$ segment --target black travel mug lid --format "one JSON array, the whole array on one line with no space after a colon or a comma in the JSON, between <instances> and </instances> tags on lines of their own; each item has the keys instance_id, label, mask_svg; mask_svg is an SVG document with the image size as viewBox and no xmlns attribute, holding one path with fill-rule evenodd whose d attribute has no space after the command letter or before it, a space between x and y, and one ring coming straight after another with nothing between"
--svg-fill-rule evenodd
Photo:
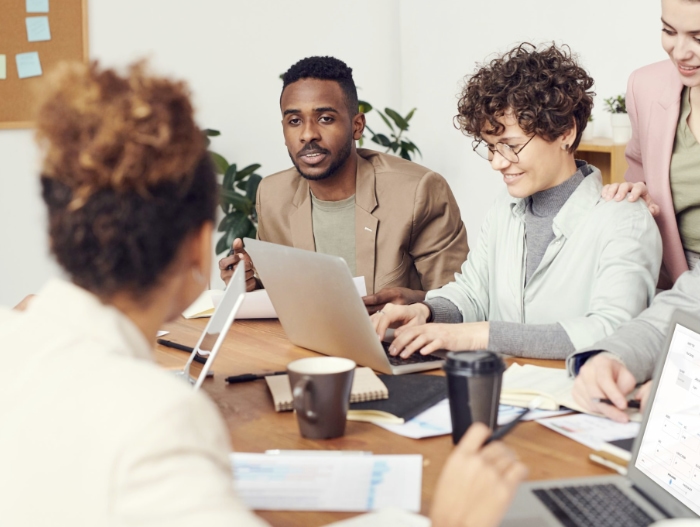
<instances>
[{"instance_id":1,"label":"black travel mug lid","mask_svg":"<svg viewBox=\"0 0 700 527\"><path fill-rule=\"evenodd\" d=\"M458 373L462 375L472 376L501 374L505 369L505 364L501 358L495 353L488 351L478 351L474 352L468 351L448 352L446 358L443 368L447 373Z\"/></svg>"}]
</instances>

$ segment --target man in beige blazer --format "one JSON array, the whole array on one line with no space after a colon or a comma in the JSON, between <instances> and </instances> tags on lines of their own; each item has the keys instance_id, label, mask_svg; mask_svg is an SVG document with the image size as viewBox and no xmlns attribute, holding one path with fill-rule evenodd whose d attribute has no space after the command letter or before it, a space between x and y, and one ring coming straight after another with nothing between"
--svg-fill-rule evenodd
<instances>
[{"instance_id":1,"label":"man in beige blazer","mask_svg":"<svg viewBox=\"0 0 700 527\"><path fill-rule=\"evenodd\" d=\"M294 168L264 178L257 191L258 238L262 240L343 257L355 276L364 276L369 295L363 300L371 313L388 302L404 304L422 301L427 290L438 288L452 280L466 258L468 250L466 232L456 201L445 179L424 167L392 155L355 147L355 141L361 139L365 124L364 114L358 112L357 94L350 67L332 57L309 57L292 66L284 75L284 85L280 101L285 142ZM249 291L261 286L254 273L254 266L239 239L233 243L234 254L219 261L222 279L228 282L236 264L243 259L248 268L247 283Z\"/></svg>"}]
</instances>

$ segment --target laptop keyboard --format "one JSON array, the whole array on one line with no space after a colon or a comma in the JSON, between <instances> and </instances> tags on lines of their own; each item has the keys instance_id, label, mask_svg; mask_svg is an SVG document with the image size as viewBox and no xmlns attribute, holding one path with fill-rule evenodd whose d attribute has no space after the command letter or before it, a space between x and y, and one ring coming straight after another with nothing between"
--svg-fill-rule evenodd
<instances>
[{"instance_id":1,"label":"laptop keyboard","mask_svg":"<svg viewBox=\"0 0 700 527\"><path fill-rule=\"evenodd\" d=\"M611 484L598 485L572 486L533 490L534 493L565 527L646 527L655 521L617 487Z\"/></svg>"},{"instance_id":2,"label":"laptop keyboard","mask_svg":"<svg viewBox=\"0 0 700 527\"><path fill-rule=\"evenodd\" d=\"M404 359L399 356L392 356L389 352L389 347L390 343L382 342L382 345L389 361L392 366L400 366L410 364L422 363L434 361L440 361L444 359L431 355L422 355L419 353L414 353L408 358Z\"/></svg>"}]
</instances>

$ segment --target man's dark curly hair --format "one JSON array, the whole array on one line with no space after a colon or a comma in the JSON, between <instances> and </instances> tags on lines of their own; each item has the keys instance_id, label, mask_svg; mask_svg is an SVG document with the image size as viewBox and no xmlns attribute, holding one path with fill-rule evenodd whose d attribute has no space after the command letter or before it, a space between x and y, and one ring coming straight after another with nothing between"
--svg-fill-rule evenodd
<instances>
[{"instance_id":1,"label":"man's dark curly hair","mask_svg":"<svg viewBox=\"0 0 700 527\"><path fill-rule=\"evenodd\" d=\"M583 68L579 66L566 45L559 49L553 44L541 50L529 43L523 43L479 69L469 77L459 99L455 125L466 135L480 139L482 132L497 135L503 132L504 126L496 120L511 110L525 134L535 134L549 141L553 141L576 125L576 138L569 148L569 152L575 152L592 110L594 92L590 90L595 82Z\"/></svg>"},{"instance_id":2,"label":"man's dark curly hair","mask_svg":"<svg viewBox=\"0 0 700 527\"><path fill-rule=\"evenodd\" d=\"M300 80L305 79L329 80L337 82L340 86L345 96L348 109L352 117L358 113L358 101L357 90L352 75L352 68L348 67L343 61L329 56L313 56L302 59L289 68L282 76L283 82L283 87L282 92L289 85Z\"/></svg>"}]
</instances>

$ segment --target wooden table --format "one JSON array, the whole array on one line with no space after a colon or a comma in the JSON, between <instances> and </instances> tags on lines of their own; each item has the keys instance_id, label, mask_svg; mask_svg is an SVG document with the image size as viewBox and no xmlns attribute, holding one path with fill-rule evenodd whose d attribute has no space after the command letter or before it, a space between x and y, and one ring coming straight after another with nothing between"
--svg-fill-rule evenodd
<instances>
[{"instance_id":1,"label":"wooden table","mask_svg":"<svg viewBox=\"0 0 700 527\"><path fill-rule=\"evenodd\" d=\"M424 461L421 513L428 513L439 474L452 448L451 437L447 436L417 440L402 437L371 424L348 421L345 437L329 440L311 440L302 438L298 431L295 415L291 412L276 413L265 382L259 381L230 385L224 382L225 376L246 373L284 370L289 361L318 354L290 344L277 320L242 320L234 323L212 369L216 372L214 379L207 380L203 387L219 407L230 431L232 444L238 452L262 452L268 449L338 449L370 451L376 454L422 454ZM504 439L530 468L529 478L534 480L551 478L609 474L608 470L590 463L588 459L589 449L534 422L524 422ZM318 526L353 516L349 513L309 512L262 512L258 514L274 526ZM180 319L164 328L172 332L165 338L194 347L207 319L188 320ZM155 354L158 362L167 367L181 367L188 357L185 353L157 345ZM563 367L562 361L518 360L518 362L554 367ZM200 370L195 362L195 374ZM432 374L443 374L438 370Z\"/></svg>"}]
</instances>

